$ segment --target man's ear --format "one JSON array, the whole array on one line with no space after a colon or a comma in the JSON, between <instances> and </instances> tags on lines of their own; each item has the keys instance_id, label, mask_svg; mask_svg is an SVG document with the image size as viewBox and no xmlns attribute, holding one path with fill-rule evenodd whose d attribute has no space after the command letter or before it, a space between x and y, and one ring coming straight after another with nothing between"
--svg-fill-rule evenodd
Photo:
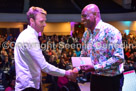
<instances>
[{"instance_id":1,"label":"man's ear","mask_svg":"<svg viewBox=\"0 0 136 91\"><path fill-rule=\"evenodd\" d=\"M30 24L33 24L34 23L34 19L32 18L30 18Z\"/></svg>"},{"instance_id":2,"label":"man's ear","mask_svg":"<svg viewBox=\"0 0 136 91\"><path fill-rule=\"evenodd\" d=\"M96 16L96 12L94 12L95 17Z\"/></svg>"},{"instance_id":3,"label":"man's ear","mask_svg":"<svg viewBox=\"0 0 136 91\"><path fill-rule=\"evenodd\" d=\"M94 13L95 19L97 14L95 11Z\"/></svg>"}]
</instances>

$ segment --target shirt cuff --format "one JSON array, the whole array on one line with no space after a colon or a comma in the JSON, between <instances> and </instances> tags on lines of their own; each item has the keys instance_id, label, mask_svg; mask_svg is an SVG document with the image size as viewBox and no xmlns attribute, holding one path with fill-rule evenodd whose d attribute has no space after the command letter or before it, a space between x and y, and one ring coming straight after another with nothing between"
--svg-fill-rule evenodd
<instances>
[{"instance_id":1,"label":"shirt cuff","mask_svg":"<svg viewBox=\"0 0 136 91\"><path fill-rule=\"evenodd\" d=\"M97 71L98 71L104 67L100 64L96 64L98 65L94 65L94 69Z\"/></svg>"},{"instance_id":2,"label":"shirt cuff","mask_svg":"<svg viewBox=\"0 0 136 91\"><path fill-rule=\"evenodd\" d=\"M66 70L61 69L62 78L64 75L65 77ZM61 75L60 76L61 78Z\"/></svg>"},{"instance_id":3,"label":"shirt cuff","mask_svg":"<svg viewBox=\"0 0 136 91\"><path fill-rule=\"evenodd\" d=\"M80 67L76 67L79 72L81 70Z\"/></svg>"},{"instance_id":4,"label":"shirt cuff","mask_svg":"<svg viewBox=\"0 0 136 91\"><path fill-rule=\"evenodd\" d=\"M81 71L80 67L76 67L78 71L79 74L82 74L82 69Z\"/></svg>"}]
</instances>

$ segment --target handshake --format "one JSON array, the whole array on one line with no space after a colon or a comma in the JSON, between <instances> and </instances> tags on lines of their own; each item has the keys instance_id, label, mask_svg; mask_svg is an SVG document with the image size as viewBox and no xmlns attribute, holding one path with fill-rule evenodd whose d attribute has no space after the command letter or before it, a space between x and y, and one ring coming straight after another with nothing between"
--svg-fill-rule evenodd
<instances>
[{"instance_id":1,"label":"handshake","mask_svg":"<svg viewBox=\"0 0 136 91\"><path fill-rule=\"evenodd\" d=\"M76 77L78 76L79 70L79 69L75 68L72 70L67 70L65 74L66 77L70 80L74 82L76 82ZM84 65L80 66L80 70L87 72L91 72L95 71L94 66L92 65Z\"/></svg>"}]
</instances>

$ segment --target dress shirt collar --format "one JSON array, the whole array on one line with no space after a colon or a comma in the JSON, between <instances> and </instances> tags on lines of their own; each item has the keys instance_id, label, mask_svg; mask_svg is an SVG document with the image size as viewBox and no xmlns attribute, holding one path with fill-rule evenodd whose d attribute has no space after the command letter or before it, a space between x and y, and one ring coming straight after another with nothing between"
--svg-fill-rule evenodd
<instances>
[{"instance_id":1,"label":"dress shirt collar","mask_svg":"<svg viewBox=\"0 0 136 91\"><path fill-rule=\"evenodd\" d=\"M100 20L94 29L93 32L97 32L97 33L101 30L102 20ZM91 30L87 28L87 29L89 32L90 34L91 32Z\"/></svg>"},{"instance_id":2,"label":"dress shirt collar","mask_svg":"<svg viewBox=\"0 0 136 91\"><path fill-rule=\"evenodd\" d=\"M102 20L100 20L96 26L95 29L100 29L101 28Z\"/></svg>"},{"instance_id":3,"label":"dress shirt collar","mask_svg":"<svg viewBox=\"0 0 136 91\"><path fill-rule=\"evenodd\" d=\"M102 23L102 20L100 20L93 31L94 31L95 35L96 35L100 32Z\"/></svg>"},{"instance_id":4,"label":"dress shirt collar","mask_svg":"<svg viewBox=\"0 0 136 91\"><path fill-rule=\"evenodd\" d=\"M35 29L30 26L29 24L27 27L27 28L30 32L31 30L38 38L38 34Z\"/></svg>"}]
</instances>

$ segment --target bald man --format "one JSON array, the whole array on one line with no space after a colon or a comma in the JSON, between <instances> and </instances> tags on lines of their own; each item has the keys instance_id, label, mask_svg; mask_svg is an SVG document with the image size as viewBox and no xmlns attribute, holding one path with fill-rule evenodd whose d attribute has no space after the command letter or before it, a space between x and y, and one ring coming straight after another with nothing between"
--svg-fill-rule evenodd
<instances>
[{"instance_id":1,"label":"bald man","mask_svg":"<svg viewBox=\"0 0 136 91\"><path fill-rule=\"evenodd\" d=\"M83 71L92 73L91 78L91 91L122 91L123 81L124 81L123 72L124 71L123 67L124 59L124 55L122 45L122 38L121 34L118 29L117 29L111 25L104 22L101 19L100 11L97 5L93 4L89 4L83 8L81 15L81 20L84 25L87 29L84 33L83 35L82 42L82 49L81 56L85 57L86 56L91 58L93 65L83 65L79 68Z\"/></svg>"}]
</instances>

